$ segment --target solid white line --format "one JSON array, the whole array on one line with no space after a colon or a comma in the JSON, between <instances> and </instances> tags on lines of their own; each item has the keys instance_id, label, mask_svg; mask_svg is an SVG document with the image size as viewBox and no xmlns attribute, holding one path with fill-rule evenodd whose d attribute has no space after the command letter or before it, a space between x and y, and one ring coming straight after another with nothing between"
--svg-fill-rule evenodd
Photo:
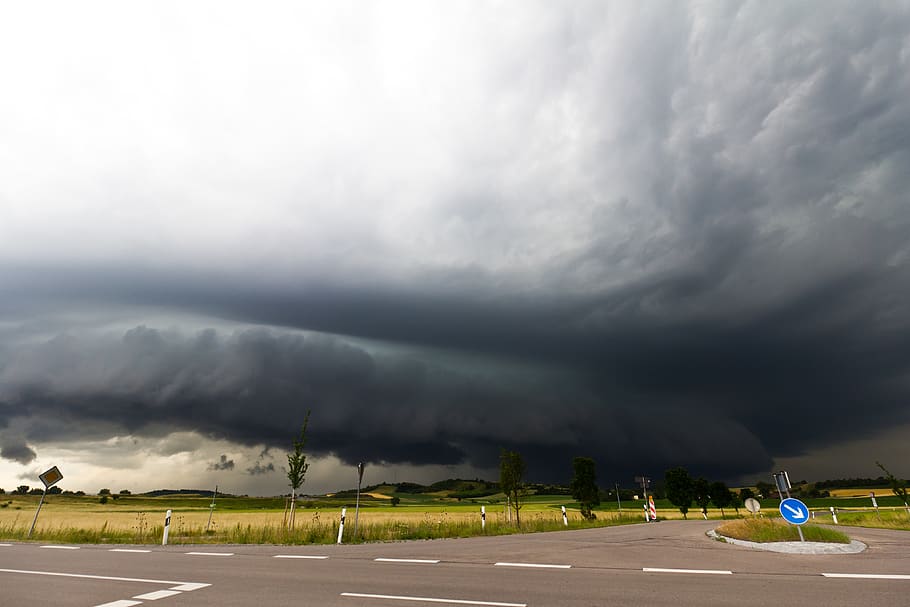
<instances>
[{"instance_id":1,"label":"solid white line","mask_svg":"<svg viewBox=\"0 0 910 607\"><path fill-rule=\"evenodd\" d=\"M150 553L150 550L138 549L110 549L109 551L113 552L124 553Z\"/></svg>"},{"instance_id":2,"label":"solid white line","mask_svg":"<svg viewBox=\"0 0 910 607\"><path fill-rule=\"evenodd\" d=\"M910 580L910 575L894 574L855 574L833 573L822 573L821 575L825 577L832 578L864 579L877 579L900 580Z\"/></svg>"},{"instance_id":3,"label":"solid white line","mask_svg":"<svg viewBox=\"0 0 910 607\"><path fill-rule=\"evenodd\" d=\"M394 600L440 603L502 607L527 607L526 603L515 603L493 602L435 598L387 595L352 593L341 593L341 597L366 598Z\"/></svg>"},{"instance_id":4,"label":"solid white line","mask_svg":"<svg viewBox=\"0 0 910 607\"><path fill-rule=\"evenodd\" d=\"M11 547L12 545L13 544L1 543L0 542L0 547Z\"/></svg>"},{"instance_id":5,"label":"solid white line","mask_svg":"<svg viewBox=\"0 0 910 607\"><path fill-rule=\"evenodd\" d=\"M274 558L291 559L303 559L320 560L324 560L330 558L327 556L303 555L274 555L273 559Z\"/></svg>"},{"instance_id":6,"label":"solid white line","mask_svg":"<svg viewBox=\"0 0 910 607\"><path fill-rule=\"evenodd\" d=\"M146 600L156 600L182 594L182 593L178 591L168 590L161 590L157 591L151 592L132 597L133 599Z\"/></svg>"},{"instance_id":7,"label":"solid white line","mask_svg":"<svg viewBox=\"0 0 910 607\"><path fill-rule=\"evenodd\" d=\"M188 552L184 554L190 555L205 556L234 556L234 553L207 552Z\"/></svg>"},{"instance_id":8,"label":"solid white line","mask_svg":"<svg viewBox=\"0 0 910 607\"><path fill-rule=\"evenodd\" d=\"M132 607L136 605L142 605L141 601L123 600L119 600L117 601L111 602L94 606L97 607Z\"/></svg>"},{"instance_id":9,"label":"solid white line","mask_svg":"<svg viewBox=\"0 0 910 607\"><path fill-rule=\"evenodd\" d=\"M49 545L40 546L40 548L54 549L69 550L78 550L79 548L80 547L72 546Z\"/></svg>"},{"instance_id":10,"label":"solid white line","mask_svg":"<svg viewBox=\"0 0 910 607\"><path fill-rule=\"evenodd\" d=\"M427 564L437 564L441 561L437 560L423 559L410 559L388 558L377 558L373 561L378 562L410 563Z\"/></svg>"},{"instance_id":11,"label":"solid white line","mask_svg":"<svg viewBox=\"0 0 910 607\"><path fill-rule=\"evenodd\" d=\"M187 592L211 586L211 584L205 583L183 583L179 585L169 589L172 590Z\"/></svg>"},{"instance_id":12,"label":"solid white line","mask_svg":"<svg viewBox=\"0 0 910 607\"><path fill-rule=\"evenodd\" d=\"M643 572L662 573L678 573L701 574L733 575L733 572L728 570L710 570L688 569L657 568L656 568L643 568Z\"/></svg>"},{"instance_id":13,"label":"solid white line","mask_svg":"<svg viewBox=\"0 0 910 607\"><path fill-rule=\"evenodd\" d=\"M145 583L186 585L190 583L178 581L119 577L66 573L50 572L30 570L0 569L0 573L13 573L42 575L60 577L68 577L84 579L93 579L115 581L138 582Z\"/></svg>"},{"instance_id":14,"label":"solid white line","mask_svg":"<svg viewBox=\"0 0 910 607\"><path fill-rule=\"evenodd\" d=\"M516 567L543 568L568 569L572 566L571 565L545 564L525 563L505 562L496 562L495 566Z\"/></svg>"}]
</instances>

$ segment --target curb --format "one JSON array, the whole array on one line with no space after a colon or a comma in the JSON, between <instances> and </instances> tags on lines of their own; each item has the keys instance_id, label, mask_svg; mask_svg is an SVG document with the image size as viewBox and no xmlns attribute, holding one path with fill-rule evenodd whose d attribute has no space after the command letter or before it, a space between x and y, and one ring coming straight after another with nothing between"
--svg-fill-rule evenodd
<instances>
[{"instance_id":1,"label":"curb","mask_svg":"<svg viewBox=\"0 0 910 607\"><path fill-rule=\"evenodd\" d=\"M850 544L838 544L823 542L774 542L760 543L726 537L719 534L714 530L708 530L705 535L716 540L731 544L755 549L780 553L799 554L858 554L867 548L866 544L857 540L852 540Z\"/></svg>"}]
</instances>

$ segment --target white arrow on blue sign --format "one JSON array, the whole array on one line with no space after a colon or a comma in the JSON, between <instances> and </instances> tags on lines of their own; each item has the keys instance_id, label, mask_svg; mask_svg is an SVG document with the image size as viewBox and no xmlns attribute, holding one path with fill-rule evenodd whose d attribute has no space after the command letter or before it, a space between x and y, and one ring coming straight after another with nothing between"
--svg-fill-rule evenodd
<instances>
[{"instance_id":1,"label":"white arrow on blue sign","mask_svg":"<svg viewBox=\"0 0 910 607\"><path fill-rule=\"evenodd\" d=\"M784 519L791 524L800 525L806 523L809 518L809 511L807 506L801 501L795 498L785 498L780 505L779 510Z\"/></svg>"}]
</instances>

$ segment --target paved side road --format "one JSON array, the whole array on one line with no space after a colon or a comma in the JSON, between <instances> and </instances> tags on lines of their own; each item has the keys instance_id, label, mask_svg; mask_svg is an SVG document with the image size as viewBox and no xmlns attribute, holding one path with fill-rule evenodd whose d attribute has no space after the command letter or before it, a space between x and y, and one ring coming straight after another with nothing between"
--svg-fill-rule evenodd
<instances>
[{"instance_id":1,"label":"paved side road","mask_svg":"<svg viewBox=\"0 0 910 607\"><path fill-rule=\"evenodd\" d=\"M793 555L762 552L716 542L704 536L714 523L701 521L668 521L655 524L528 535L349 546L203 546L133 547L85 546L45 547L39 544L0 544L0 602L5 606L53 605L79 607L285 605L403 607L426 605L487 605L503 607L544 607L613 605L762 605L779 602L851 606L879 602L905 605L910 587L910 532L846 529L850 535L870 545L864 553L852 555Z\"/></svg>"}]
</instances>

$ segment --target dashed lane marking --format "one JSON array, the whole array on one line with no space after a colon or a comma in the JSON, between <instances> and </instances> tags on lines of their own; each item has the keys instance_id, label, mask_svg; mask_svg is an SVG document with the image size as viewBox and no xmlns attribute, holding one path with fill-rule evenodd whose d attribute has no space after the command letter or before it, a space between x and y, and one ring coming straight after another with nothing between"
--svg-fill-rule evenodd
<instances>
[{"instance_id":1,"label":"dashed lane marking","mask_svg":"<svg viewBox=\"0 0 910 607\"><path fill-rule=\"evenodd\" d=\"M564 569L570 569L572 565L552 564L524 563L510 562L497 562L494 566L509 567L543 568Z\"/></svg>"},{"instance_id":2,"label":"dashed lane marking","mask_svg":"<svg viewBox=\"0 0 910 607\"><path fill-rule=\"evenodd\" d=\"M273 559L274 558L289 559L301 559L320 560L324 560L329 558L328 556L306 555L274 555Z\"/></svg>"},{"instance_id":3,"label":"dashed lane marking","mask_svg":"<svg viewBox=\"0 0 910 607\"><path fill-rule=\"evenodd\" d=\"M658 568L657 568L643 568L642 571L648 573L675 573L698 574L732 575L734 572L727 570L711 570L689 569Z\"/></svg>"},{"instance_id":4,"label":"dashed lane marking","mask_svg":"<svg viewBox=\"0 0 910 607\"><path fill-rule=\"evenodd\" d=\"M527 607L527 603L515 603L480 601L442 598L419 597L407 596L388 595L353 593L340 593L342 597L380 599L383 600L394 600L420 602L440 603L466 605L498 607Z\"/></svg>"},{"instance_id":5,"label":"dashed lane marking","mask_svg":"<svg viewBox=\"0 0 910 607\"><path fill-rule=\"evenodd\" d=\"M133 599L146 600L152 600L152 601L182 594L180 591L168 590L160 590L139 595L132 597Z\"/></svg>"},{"instance_id":6,"label":"dashed lane marking","mask_svg":"<svg viewBox=\"0 0 910 607\"><path fill-rule=\"evenodd\" d=\"M188 552L184 554L198 556L212 556L227 557L234 556L234 553L216 552Z\"/></svg>"},{"instance_id":7,"label":"dashed lane marking","mask_svg":"<svg viewBox=\"0 0 910 607\"><path fill-rule=\"evenodd\" d=\"M150 553L152 550L138 549L110 549L109 552L128 553Z\"/></svg>"},{"instance_id":8,"label":"dashed lane marking","mask_svg":"<svg viewBox=\"0 0 910 607\"><path fill-rule=\"evenodd\" d=\"M828 578L866 579L906 580L910 580L910 575L896 574L861 574L839 573L822 573L821 575Z\"/></svg>"},{"instance_id":9,"label":"dashed lane marking","mask_svg":"<svg viewBox=\"0 0 910 607\"><path fill-rule=\"evenodd\" d=\"M438 564L440 560L424 559L393 558L377 558L373 560L376 562L401 563L433 564Z\"/></svg>"},{"instance_id":10,"label":"dashed lane marking","mask_svg":"<svg viewBox=\"0 0 910 607\"><path fill-rule=\"evenodd\" d=\"M131 607L142 604L142 601L124 600L120 600L94 606L97 607Z\"/></svg>"},{"instance_id":11,"label":"dashed lane marking","mask_svg":"<svg viewBox=\"0 0 910 607\"><path fill-rule=\"evenodd\" d=\"M44 545L39 548L51 549L68 550L77 550L81 548L74 546L50 545L49 545Z\"/></svg>"}]
</instances>

